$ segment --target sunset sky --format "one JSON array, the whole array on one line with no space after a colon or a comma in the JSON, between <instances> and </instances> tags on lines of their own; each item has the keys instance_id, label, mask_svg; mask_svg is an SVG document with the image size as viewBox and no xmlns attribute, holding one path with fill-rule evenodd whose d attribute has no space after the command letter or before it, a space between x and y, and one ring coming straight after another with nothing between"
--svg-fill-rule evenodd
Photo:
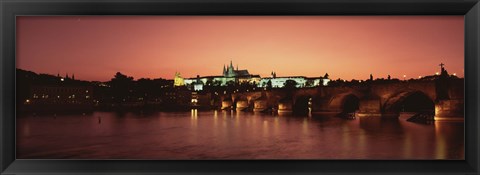
<instances>
[{"instance_id":1,"label":"sunset sky","mask_svg":"<svg viewBox=\"0 0 480 175\"><path fill-rule=\"evenodd\" d=\"M464 16L279 16L106 16L32 17L17 17L17 67L39 73L58 74L74 74L77 79L93 81L109 81L117 71L136 78L160 78L172 79L177 70L185 77L221 75L224 64L229 64L230 60L241 69L247 69L252 74L268 76L275 70L278 76L302 76L317 77L329 72L331 79L368 79L371 73L375 78L388 77L403 79L404 74L409 78L433 74L439 71L439 65L442 61L448 71L463 77L464 57Z\"/></svg>"}]
</instances>

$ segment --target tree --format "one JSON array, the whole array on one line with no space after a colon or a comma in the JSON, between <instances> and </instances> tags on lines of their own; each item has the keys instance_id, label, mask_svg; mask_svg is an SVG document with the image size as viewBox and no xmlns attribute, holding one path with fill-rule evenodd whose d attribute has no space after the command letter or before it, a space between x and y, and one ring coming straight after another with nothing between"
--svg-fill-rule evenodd
<instances>
[{"instance_id":1,"label":"tree","mask_svg":"<svg viewBox=\"0 0 480 175\"><path fill-rule=\"evenodd\" d=\"M271 88L272 90L272 83L270 79L267 83L266 88L270 90Z\"/></svg>"},{"instance_id":2,"label":"tree","mask_svg":"<svg viewBox=\"0 0 480 175\"><path fill-rule=\"evenodd\" d=\"M285 89L295 89L297 85L297 82L293 80L287 80L284 85Z\"/></svg>"},{"instance_id":3,"label":"tree","mask_svg":"<svg viewBox=\"0 0 480 175\"><path fill-rule=\"evenodd\" d=\"M130 77L123 74L119 72L117 72L111 80L110 83L112 89L112 94L116 101L123 101L127 99L132 96L133 90L133 77Z\"/></svg>"},{"instance_id":4,"label":"tree","mask_svg":"<svg viewBox=\"0 0 480 175\"><path fill-rule=\"evenodd\" d=\"M213 80L214 79L207 79L206 84L206 86L213 86L214 85Z\"/></svg>"},{"instance_id":5,"label":"tree","mask_svg":"<svg viewBox=\"0 0 480 175\"><path fill-rule=\"evenodd\" d=\"M114 76L111 81L133 81L133 77L129 77L119 72L117 72Z\"/></svg>"},{"instance_id":6,"label":"tree","mask_svg":"<svg viewBox=\"0 0 480 175\"><path fill-rule=\"evenodd\" d=\"M310 79L306 81L305 86L306 87L312 87L314 85L314 81Z\"/></svg>"}]
</instances>

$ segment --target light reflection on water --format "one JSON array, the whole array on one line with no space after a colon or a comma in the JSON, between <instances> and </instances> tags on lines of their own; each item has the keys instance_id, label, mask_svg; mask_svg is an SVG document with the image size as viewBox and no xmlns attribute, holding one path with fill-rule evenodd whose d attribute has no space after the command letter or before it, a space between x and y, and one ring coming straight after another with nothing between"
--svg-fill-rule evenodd
<instances>
[{"instance_id":1,"label":"light reflection on water","mask_svg":"<svg viewBox=\"0 0 480 175\"><path fill-rule=\"evenodd\" d=\"M384 119L377 117L365 117L349 120L328 116L302 117L245 112L223 111L201 111L193 110L189 112L122 113L108 112L96 112L86 115L22 116L17 119L17 158L62 158L85 159L464 159L464 131L463 122L436 122L431 126L404 121L409 117L402 116L397 119Z\"/></svg>"}]
</instances>

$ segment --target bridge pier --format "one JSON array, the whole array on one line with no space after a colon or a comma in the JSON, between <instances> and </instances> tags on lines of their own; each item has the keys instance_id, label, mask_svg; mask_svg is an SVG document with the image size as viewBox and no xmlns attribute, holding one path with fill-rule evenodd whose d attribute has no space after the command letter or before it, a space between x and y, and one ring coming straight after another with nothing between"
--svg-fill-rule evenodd
<instances>
[{"instance_id":1,"label":"bridge pier","mask_svg":"<svg viewBox=\"0 0 480 175\"><path fill-rule=\"evenodd\" d=\"M281 101L280 103L279 101L278 108L278 113L285 114L294 112L293 111L293 106L292 102L288 101Z\"/></svg>"},{"instance_id":2,"label":"bridge pier","mask_svg":"<svg viewBox=\"0 0 480 175\"><path fill-rule=\"evenodd\" d=\"M261 99L259 100L255 100L254 103L254 107L253 111L256 112L263 112L267 110L268 108L268 102L265 100Z\"/></svg>"},{"instance_id":3,"label":"bridge pier","mask_svg":"<svg viewBox=\"0 0 480 175\"><path fill-rule=\"evenodd\" d=\"M248 102L247 100L238 100L236 103L236 111L243 111L249 107Z\"/></svg>"},{"instance_id":4,"label":"bridge pier","mask_svg":"<svg viewBox=\"0 0 480 175\"><path fill-rule=\"evenodd\" d=\"M464 104L463 100L442 100L435 104L435 115L434 120L439 121L463 121L464 119Z\"/></svg>"},{"instance_id":5,"label":"bridge pier","mask_svg":"<svg viewBox=\"0 0 480 175\"><path fill-rule=\"evenodd\" d=\"M356 113L356 116L360 117L371 116L379 116L377 117L383 116L381 110L381 103L379 99L366 99L364 100L360 100L359 105L359 109Z\"/></svg>"},{"instance_id":6,"label":"bridge pier","mask_svg":"<svg viewBox=\"0 0 480 175\"><path fill-rule=\"evenodd\" d=\"M227 110L232 108L233 106L233 102L229 100L224 100L222 101L222 105L221 109L223 110Z\"/></svg>"}]
</instances>

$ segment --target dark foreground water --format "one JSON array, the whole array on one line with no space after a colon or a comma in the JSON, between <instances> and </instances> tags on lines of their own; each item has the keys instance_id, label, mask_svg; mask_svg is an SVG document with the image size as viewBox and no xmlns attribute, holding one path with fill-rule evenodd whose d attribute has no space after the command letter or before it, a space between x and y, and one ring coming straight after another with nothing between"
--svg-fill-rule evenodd
<instances>
[{"instance_id":1,"label":"dark foreground water","mask_svg":"<svg viewBox=\"0 0 480 175\"><path fill-rule=\"evenodd\" d=\"M98 112L82 115L47 115L41 116L25 115L17 118L17 158L22 159L38 158L45 159L56 158L79 159L464 159L464 122L438 122L428 125L407 122L408 115L404 115L397 119L382 119L378 117L367 117L350 120L328 116L300 117L225 111L214 111L202 112L193 110L189 112L170 113L164 112L148 113L130 113Z\"/></svg>"}]
</instances>

